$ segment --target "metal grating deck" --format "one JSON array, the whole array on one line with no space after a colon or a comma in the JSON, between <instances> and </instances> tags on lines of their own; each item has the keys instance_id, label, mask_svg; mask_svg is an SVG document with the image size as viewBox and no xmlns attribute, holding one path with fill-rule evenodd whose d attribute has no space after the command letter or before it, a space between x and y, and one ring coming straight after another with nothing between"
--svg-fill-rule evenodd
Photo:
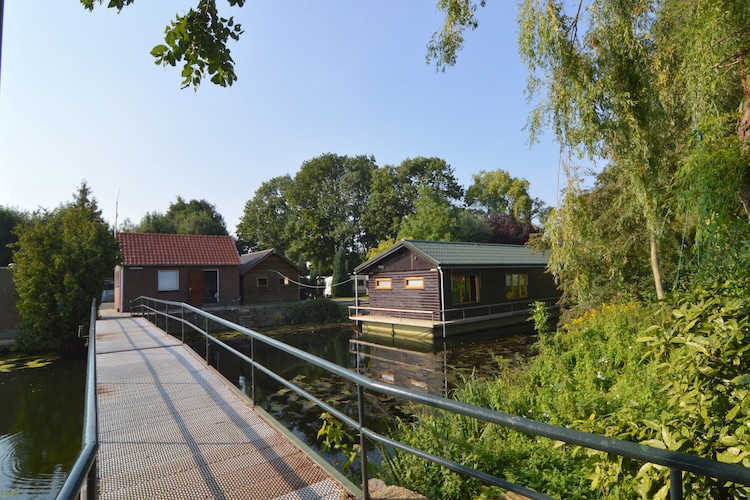
<instances>
[{"instance_id":1,"label":"metal grating deck","mask_svg":"<svg viewBox=\"0 0 750 500\"><path fill-rule=\"evenodd\" d=\"M99 397L99 498L104 499L318 499L337 500L347 497L344 488L309 457L250 408L187 348L143 319L111 314L97 321L97 381Z\"/></svg>"}]
</instances>

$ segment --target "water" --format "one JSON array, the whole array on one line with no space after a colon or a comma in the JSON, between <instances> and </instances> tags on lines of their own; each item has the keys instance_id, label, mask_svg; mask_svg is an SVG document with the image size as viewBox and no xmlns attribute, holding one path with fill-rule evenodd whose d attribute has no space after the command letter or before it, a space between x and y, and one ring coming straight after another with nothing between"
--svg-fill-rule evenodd
<instances>
[{"instance_id":1,"label":"water","mask_svg":"<svg viewBox=\"0 0 750 500\"><path fill-rule=\"evenodd\" d=\"M375 379L421 391L443 395L461 383L465 376L492 377L498 370L499 358L511 364L531 355L536 338L531 324L427 343L399 340L387 337L358 336L351 327L311 330L272 336L276 339L341 366ZM326 371L264 346L258 341L255 345L255 360L355 419L358 415L356 389L347 382L338 380ZM320 452L320 439L316 436L321 426L321 410L312 403L264 375L256 373L255 402L311 447ZM398 418L409 418L403 402L391 397L375 394L366 394L367 426L385 434ZM251 369L247 364L220 348L212 347L209 351L210 363L251 397ZM250 340L239 338L226 342L236 349L250 355ZM341 454L327 453L326 458L335 466L345 461ZM205 357L205 342L195 343L195 350ZM343 471L354 479L359 476L356 463L353 470ZM376 450L370 456L370 462L376 464L381 462Z\"/></svg>"},{"instance_id":2,"label":"water","mask_svg":"<svg viewBox=\"0 0 750 500\"><path fill-rule=\"evenodd\" d=\"M0 497L21 498L54 498L61 487L81 448L82 422L84 400L85 358L56 360L45 366L15 369L6 372L0 367Z\"/></svg>"}]
</instances>

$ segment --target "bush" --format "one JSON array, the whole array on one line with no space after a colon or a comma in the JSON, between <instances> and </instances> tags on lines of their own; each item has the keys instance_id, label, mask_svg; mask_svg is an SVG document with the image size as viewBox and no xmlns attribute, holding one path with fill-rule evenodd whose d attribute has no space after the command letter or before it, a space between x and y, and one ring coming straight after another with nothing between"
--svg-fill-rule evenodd
<instances>
[{"instance_id":1,"label":"bush","mask_svg":"<svg viewBox=\"0 0 750 500\"><path fill-rule=\"evenodd\" d=\"M604 306L560 327L557 333L539 337L539 354L518 368L508 368L505 362L499 361L497 378L492 380L467 380L461 389L454 391L453 397L464 402L557 425L579 427L626 407L634 405L646 406L652 403L659 388L652 377L646 376L639 363L646 351L646 345L637 341L641 325L650 321L654 311L640 304L626 303ZM599 498L602 491L593 491L590 478L592 466L584 450L568 446L556 446L548 439L530 436L456 415L426 411L417 412L417 423L401 423L398 437L415 446L558 498ZM466 498L488 492L477 482L405 454L396 454L389 471L402 485L421 492L430 498Z\"/></svg>"},{"instance_id":2,"label":"bush","mask_svg":"<svg viewBox=\"0 0 750 500\"><path fill-rule=\"evenodd\" d=\"M592 426L591 431L606 432L614 437L729 463L750 467L750 342L750 301L745 287L733 282L711 284L666 303L661 311L662 322L652 327L640 341L645 344L647 352L644 364L653 378L659 382L658 396L651 405L624 407ZM668 469L596 454L594 458L594 483L605 489L619 488L625 493L647 498L665 498L668 494ZM693 476L684 485L684 498L748 498L750 488L729 484L698 476Z\"/></svg>"},{"instance_id":3,"label":"bush","mask_svg":"<svg viewBox=\"0 0 750 500\"><path fill-rule=\"evenodd\" d=\"M347 309L331 300L325 299L319 299L315 300L310 300L291 305L288 312L289 324L327 323L330 322L339 322L344 321L348 318Z\"/></svg>"}]
</instances>

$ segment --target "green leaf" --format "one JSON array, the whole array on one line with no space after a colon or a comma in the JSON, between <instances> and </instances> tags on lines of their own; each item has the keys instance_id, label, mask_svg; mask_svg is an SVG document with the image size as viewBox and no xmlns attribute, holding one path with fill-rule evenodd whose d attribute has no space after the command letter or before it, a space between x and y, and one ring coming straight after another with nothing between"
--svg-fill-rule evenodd
<instances>
[{"instance_id":1,"label":"green leaf","mask_svg":"<svg viewBox=\"0 0 750 500\"><path fill-rule=\"evenodd\" d=\"M648 446L655 448L663 449L667 449L667 446L661 440L653 439L649 439L651 440L647 440L640 442L640 444Z\"/></svg>"},{"instance_id":2,"label":"green leaf","mask_svg":"<svg viewBox=\"0 0 750 500\"><path fill-rule=\"evenodd\" d=\"M734 447L730 447L725 451L717 454L717 460L724 463L735 464L740 462L746 457L750 456L750 452L744 451L744 453L741 449Z\"/></svg>"},{"instance_id":3,"label":"green leaf","mask_svg":"<svg viewBox=\"0 0 750 500\"><path fill-rule=\"evenodd\" d=\"M162 44L159 44L152 48L151 52L150 52L152 56L157 57L162 56L163 54L169 50L167 46Z\"/></svg>"}]
</instances>

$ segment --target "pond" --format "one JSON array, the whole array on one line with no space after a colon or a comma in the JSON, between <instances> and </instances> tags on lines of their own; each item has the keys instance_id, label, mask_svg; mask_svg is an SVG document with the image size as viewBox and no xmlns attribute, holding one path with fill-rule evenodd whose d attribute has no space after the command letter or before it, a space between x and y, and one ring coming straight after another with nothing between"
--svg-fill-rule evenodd
<instances>
[{"instance_id":1,"label":"pond","mask_svg":"<svg viewBox=\"0 0 750 500\"><path fill-rule=\"evenodd\" d=\"M21 360L10 370L7 359L0 358L0 400L3 406L0 416L0 497L37 498L54 498L80 450L84 401L85 359ZM509 359L528 356L536 337L528 324L515 329L487 332L428 344L399 341L391 338L358 337L351 327L319 328L274 335L277 339L324 359L374 378L441 395L460 382L463 375L490 376L497 370L498 358ZM316 450L320 449L317 433L321 426L320 411L307 401L263 377L258 377L256 403L280 421L298 437ZM322 370L279 353L261 349L256 344L256 358L288 379L299 383L318 396L354 416L357 410L357 401L351 387L333 379ZM396 400L369 394L366 405L371 427L383 431L399 417L406 416ZM221 350L211 349L209 359L229 380L239 386L244 385L249 396L250 369L235 357ZM239 349L249 352L249 342L242 338L229 342ZM326 456L335 465L343 461L342 457L334 453ZM193 348L204 355L205 344L198 342ZM375 451L370 458L374 464L380 460ZM359 473L348 471L354 478Z\"/></svg>"},{"instance_id":2,"label":"pond","mask_svg":"<svg viewBox=\"0 0 750 500\"><path fill-rule=\"evenodd\" d=\"M0 358L0 399L2 406L0 413L0 497L21 498L54 498L61 487L67 473L73 465L81 447L85 376L85 358L75 359L28 358L13 362L9 358Z\"/></svg>"},{"instance_id":3,"label":"pond","mask_svg":"<svg viewBox=\"0 0 750 500\"><path fill-rule=\"evenodd\" d=\"M444 395L469 376L490 377L497 373L499 363L512 364L532 354L536 336L531 323L518 326L430 342L410 342L387 337L359 336L352 327L325 328L269 335L283 342L366 376L386 382L433 394ZM254 347L256 359L265 366L356 419L358 410L355 386L330 375L322 369L256 343ZM262 374L256 374L255 403L279 421L305 443L320 452L320 439L316 436L321 427L322 409ZM367 393L365 404L369 427L384 434L401 418L410 418L403 402L387 396ZM242 389L252 398L250 366L219 347L209 349L209 361L230 381ZM236 349L250 355L250 340L240 337L225 341ZM345 461L341 454L325 454L329 462L336 466ZM199 342L193 345L196 351L205 357L205 343ZM353 470L345 471L354 480L358 475L356 463ZM377 465L381 458L374 451L369 460Z\"/></svg>"}]
</instances>

